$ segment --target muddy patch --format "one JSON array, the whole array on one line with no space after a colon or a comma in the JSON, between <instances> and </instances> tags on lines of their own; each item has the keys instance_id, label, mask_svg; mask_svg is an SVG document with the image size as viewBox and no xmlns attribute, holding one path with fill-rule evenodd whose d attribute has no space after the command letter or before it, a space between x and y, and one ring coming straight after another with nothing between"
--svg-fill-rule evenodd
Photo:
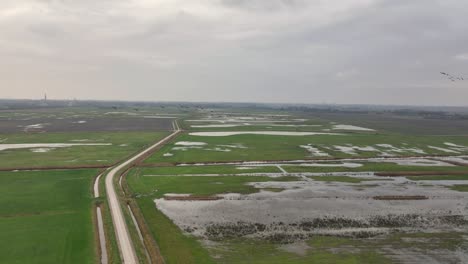
<instances>
[{"instance_id":1,"label":"muddy patch","mask_svg":"<svg viewBox=\"0 0 468 264\"><path fill-rule=\"evenodd\" d=\"M386 196L374 196L373 199L378 200L425 200L430 199L426 196L417 195L411 196L412 195L404 196L400 195L396 196L388 195Z\"/></svg>"}]
</instances>

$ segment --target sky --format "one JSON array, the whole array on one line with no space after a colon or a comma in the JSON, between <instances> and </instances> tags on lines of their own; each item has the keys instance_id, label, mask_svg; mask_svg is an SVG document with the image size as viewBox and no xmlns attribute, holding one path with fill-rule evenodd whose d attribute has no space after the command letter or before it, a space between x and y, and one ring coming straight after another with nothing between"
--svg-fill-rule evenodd
<instances>
[{"instance_id":1,"label":"sky","mask_svg":"<svg viewBox=\"0 0 468 264\"><path fill-rule=\"evenodd\" d=\"M468 78L468 1L462 0L78 0L0 0L0 98L41 98L45 92L52 99L84 99L162 101L194 101L367 104L418 105L455 105L468 106L468 80L453 82L441 75L441 71Z\"/></svg>"}]
</instances>

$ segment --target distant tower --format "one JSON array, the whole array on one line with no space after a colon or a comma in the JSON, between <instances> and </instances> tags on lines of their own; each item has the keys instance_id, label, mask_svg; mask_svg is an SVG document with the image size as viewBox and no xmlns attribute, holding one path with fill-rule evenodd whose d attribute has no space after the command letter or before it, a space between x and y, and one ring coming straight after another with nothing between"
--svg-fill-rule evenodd
<instances>
[{"instance_id":1,"label":"distant tower","mask_svg":"<svg viewBox=\"0 0 468 264\"><path fill-rule=\"evenodd\" d=\"M40 106L48 106L47 101L47 95L45 92L43 100L42 101L41 103L40 101Z\"/></svg>"}]
</instances>

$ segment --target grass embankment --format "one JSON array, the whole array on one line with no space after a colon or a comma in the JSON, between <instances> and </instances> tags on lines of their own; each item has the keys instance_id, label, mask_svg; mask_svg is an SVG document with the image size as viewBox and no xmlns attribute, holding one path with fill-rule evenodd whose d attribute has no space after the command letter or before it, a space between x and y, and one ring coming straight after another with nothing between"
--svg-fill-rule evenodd
<instances>
[{"instance_id":1,"label":"grass embankment","mask_svg":"<svg viewBox=\"0 0 468 264\"><path fill-rule=\"evenodd\" d=\"M219 256L219 263L254 263L258 264L269 263L292 263L296 264L309 263L337 264L386 263L393 263L390 259L379 253L373 248L360 248L355 253L349 248L359 248L353 246L360 243L345 238L331 237L319 237L306 241L303 249L299 249L302 253L289 252L281 248L288 245L281 245L264 241L252 240L245 240L221 242L219 246L216 246L210 249L213 255Z\"/></svg>"},{"instance_id":2,"label":"grass embankment","mask_svg":"<svg viewBox=\"0 0 468 264\"><path fill-rule=\"evenodd\" d=\"M179 228L168 218L163 213L156 209L153 199L149 197L143 197L136 200L148 225L157 243L166 263L168 264L175 263L185 263L189 264L202 263L215 263L208 253L194 237L183 234Z\"/></svg>"},{"instance_id":3,"label":"grass embankment","mask_svg":"<svg viewBox=\"0 0 468 264\"><path fill-rule=\"evenodd\" d=\"M217 256L219 263L228 263L232 264L241 263L254 263L258 264L267 263L292 263L296 264L307 263L340 264L350 264L395 263L395 260L391 258L394 252L402 251L417 254L422 251L430 253L433 249L435 257L442 250L447 250L453 252L464 246L464 233L413 233L407 234L401 233L397 233L387 236L370 239L353 239L349 238L326 236L317 236L312 238L296 248L296 252L284 248L293 248L293 245L282 245L264 241L244 239L223 241L209 247L210 253Z\"/></svg>"},{"instance_id":4,"label":"grass embankment","mask_svg":"<svg viewBox=\"0 0 468 264\"><path fill-rule=\"evenodd\" d=\"M33 152L29 149L11 149L0 151L0 168L11 168L15 169L22 168L67 167L77 167L87 165L110 165L131 154L137 151L146 145L164 137L168 132L87 132L77 133L71 132L66 133L16 134L0 134L0 138L7 139L3 144L20 144L43 143L73 143L77 144L82 143L110 143L113 145L95 146L76 146L52 149L47 152L39 153Z\"/></svg>"},{"instance_id":5,"label":"grass embankment","mask_svg":"<svg viewBox=\"0 0 468 264\"><path fill-rule=\"evenodd\" d=\"M450 189L457 191L464 192L468 192L468 185L453 185L455 186L451 186Z\"/></svg>"},{"instance_id":6,"label":"grass embankment","mask_svg":"<svg viewBox=\"0 0 468 264\"><path fill-rule=\"evenodd\" d=\"M98 170L64 170L60 171L35 171L13 172L0 172L0 229L3 239L0 239L0 254L2 263L97 263L95 251L94 226L92 220L92 198L90 192L90 187L93 177L97 174Z\"/></svg>"},{"instance_id":7,"label":"grass embankment","mask_svg":"<svg viewBox=\"0 0 468 264\"><path fill-rule=\"evenodd\" d=\"M447 155L447 153L429 148L427 146L448 147L443 143L448 142L463 145L468 145L468 138L461 136L412 136L381 134L370 134L346 133L342 135L287 136L245 135L239 135L223 137L193 136L186 134L181 135L172 143L165 146L159 151L145 161L145 163L154 163L169 162L173 163L194 162L227 161L277 160L288 160L309 158L313 158L307 150L299 146L313 143L313 146L329 154L331 158L374 157L382 153L373 151L362 151L356 150L356 155L347 154L336 150L334 146L345 146L348 144L361 147L372 146L382 151L390 151L387 148L376 146L376 144L390 144L401 149L406 148L407 150L400 153L393 154L404 156L415 156L422 155L408 150L411 148L418 148L424 151L429 155ZM208 144L200 148L189 148L185 150L173 150L176 141L182 141L203 142ZM242 144L245 148L233 148L229 151L225 152L210 150L223 145L231 145L234 144ZM172 153L174 156L162 156L166 153Z\"/></svg>"},{"instance_id":8,"label":"grass embankment","mask_svg":"<svg viewBox=\"0 0 468 264\"><path fill-rule=\"evenodd\" d=\"M405 177L408 179L414 181L426 180L431 181L441 181L448 180L463 181L467 180L468 182L468 175L439 175L431 176L433 175L429 176L413 176Z\"/></svg>"}]
</instances>

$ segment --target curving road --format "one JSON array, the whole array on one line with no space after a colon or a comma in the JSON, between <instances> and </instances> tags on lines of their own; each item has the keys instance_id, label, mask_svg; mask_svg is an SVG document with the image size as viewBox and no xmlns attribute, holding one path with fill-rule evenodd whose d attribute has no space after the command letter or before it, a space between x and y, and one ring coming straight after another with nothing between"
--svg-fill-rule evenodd
<instances>
[{"instance_id":1,"label":"curving road","mask_svg":"<svg viewBox=\"0 0 468 264\"><path fill-rule=\"evenodd\" d=\"M180 132L176 120L175 123L177 129L170 135L141 152L128 160L113 168L107 175L105 182L109 205L116 235L117 242L120 250L123 263L128 264L138 264L138 259L135 252L134 247L127 228L126 223L113 182L115 175L119 176L118 172L127 166L132 164L138 159L160 145L163 145L166 141Z\"/></svg>"}]
</instances>

